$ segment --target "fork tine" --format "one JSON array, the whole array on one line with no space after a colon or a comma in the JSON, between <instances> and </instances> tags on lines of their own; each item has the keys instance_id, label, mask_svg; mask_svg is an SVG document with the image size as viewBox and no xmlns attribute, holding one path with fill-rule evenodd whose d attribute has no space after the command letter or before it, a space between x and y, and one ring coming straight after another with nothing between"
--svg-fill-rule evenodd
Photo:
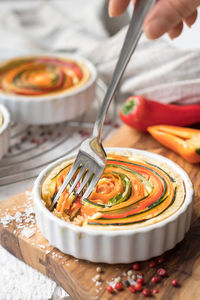
<instances>
[{"instance_id":1,"label":"fork tine","mask_svg":"<svg viewBox=\"0 0 200 300\"><path fill-rule=\"evenodd\" d=\"M98 175L95 175L88 187L84 194L82 198L83 200L88 198L94 188L99 180L101 176L101 174L96 174Z\"/></svg>"},{"instance_id":2,"label":"fork tine","mask_svg":"<svg viewBox=\"0 0 200 300\"><path fill-rule=\"evenodd\" d=\"M69 183L75 173L78 168L78 167L80 164L78 159L77 158L73 165L66 177L56 196L53 201L50 207L50 211L54 206L55 204L58 200L65 189Z\"/></svg>"},{"instance_id":3,"label":"fork tine","mask_svg":"<svg viewBox=\"0 0 200 300\"><path fill-rule=\"evenodd\" d=\"M82 166L73 183L69 191L69 194L71 194L77 185L83 175L86 170L87 169L83 166Z\"/></svg>"},{"instance_id":4,"label":"fork tine","mask_svg":"<svg viewBox=\"0 0 200 300\"><path fill-rule=\"evenodd\" d=\"M76 194L80 194L82 191L84 187L87 183L89 179L90 179L93 174L92 172L88 170L88 171L83 180L81 184L76 193Z\"/></svg>"}]
</instances>

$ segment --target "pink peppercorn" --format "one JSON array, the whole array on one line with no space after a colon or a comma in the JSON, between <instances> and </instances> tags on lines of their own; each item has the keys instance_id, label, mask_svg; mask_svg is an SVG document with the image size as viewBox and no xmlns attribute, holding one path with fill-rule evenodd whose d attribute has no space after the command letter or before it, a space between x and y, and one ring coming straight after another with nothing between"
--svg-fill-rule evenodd
<instances>
[{"instance_id":1,"label":"pink peppercorn","mask_svg":"<svg viewBox=\"0 0 200 300\"><path fill-rule=\"evenodd\" d=\"M57 135L57 137L61 137L62 136L62 132L58 132Z\"/></svg>"},{"instance_id":2,"label":"pink peppercorn","mask_svg":"<svg viewBox=\"0 0 200 300\"><path fill-rule=\"evenodd\" d=\"M35 139L34 143L38 145L40 144L40 140L39 139Z\"/></svg>"},{"instance_id":3,"label":"pink peppercorn","mask_svg":"<svg viewBox=\"0 0 200 300\"><path fill-rule=\"evenodd\" d=\"M22 143L26 141L27 140L27 136L23 136L21 139L21 141Z\"/></svg>"},{"instance_id":4,"label":"pink peppercorn","mask_svg":"<svg viewBox=\"0 0 200 300\"><path fill-rule=\"evenodd\" d=\"M119 291L123 290L123 288L124 288L122 283L121 282L117 282L115 285L115 289Z\"/></svg>"},{"instance_id":5,"label":"pink peppercorn","mask_svg":"<svg viewBox=\"0 0 200 300\"><path fill-rule=\"evenodd\" d=\"M174 278L171 282L171 284L175 287L179 286L178 285L178 281L175 279Z\"/></svg>"},{"instance_id":6,"label":"pink peppercorn","mask_svg":"<svg viewBox=\"0 0 200 300\"><path fill-rule=\"evenodd\" d=\"M162 257L158 257L157 259L157 263L160 264L162 264L164 260Z\"/></svg>"},{"instance_id":7,"label":"pink peppercorn","mask_svg":"<svg viewBox=\"0 0 200 300\"><path fill-rule=\"evenodd\" d=\"M153 283L157 283L161 281L161 278L158 276L153 276L151 280Z\"/></svg>"},{"instance_id":8,"label":"pink peppercorn","mask_svg":"<svg viewBox=\"0 0 200 300\"><path fill-rule=\"evenodd\" d=\"M110 121L106 121L105 120L104 125L111 125L113 123Z\"/></svg>"},{"instance_id":9,"label":"pink peppercorn","mask_svg":"<svg viewBox=\"0 0 200 300\"><path fill-rule=\"evenodd\" d=\"M134 271L135 270L136 271L140 269L140 265L138 263L134 263L132 267Z\"/></svg>"},{"instance_id":10,"label":"pink peppercorn","mask_svg":"<svg viewBox=\"0 0 200 300\"><path fill-rule=\"evenodd\" d=\"M79 130L79 134L83 137L85 137L89 135L89 133L88 132L83 130Z\"/></svg>"},{"instance_id":11,"label":"pink peppercorn","mask_svg":"<svg viewBox=\"0 0 200 300\"><path fill-rule=\"evenodd\" d=\"M143 288L141 283L136 282L136 285L135 283L134 287L136 291L141 291Z\"/></svg>"},{"instance_id":12,"label":"pink peppercorn","mask_svg":"<svg viewBox=\"0 0 200 300\"><path fill-rule=\"evenodd\" d=\"M150 269L151 268L154 268L155 266L155 262L153 261L152 260L149 264Z\"/></svg>"},{"instance_id":13,"label":"pink peppercorn","mask_svg":"<svg viewBox=\"0 0 200 300\"><path fill-rule=\"evenodd\" d=\"M132 293L136 293L136 289L134 287L130 286L129 289Z\"/></svg>"},{"instance_id":14,"label":"pink peppercorn","mask_svg":"<svg viewBox=\"0 0 200 300\"><path fill-rule=\"evenodd\" d=\"M47 134L51 136L53 134L52 130L48 130L47 133Z\"/></svg>"},{"instance_id":15,"label":"pink peppercorn","mask_svg":"<svg viewBox=\"0 0 200 300\"><path fill-rule=\"evenodd\" d=\"M153 289L153 294L155 294L159 293L159 290L157 289Z\"/></svg>"},{"instance_id":16,"label":"pink peppercorn","mask_svg":"<svg viewBox=\"0 0 200 300\"><path fill-rule=\"evenodd\" d=\"M143 285L144 283L144 279L142 278L138 278L137 281L137 283L139 283Z\"/></svg>"},{"instance_id":17,"label":"pink peppercorn","mask_svg":"<svg viewBox=\"0 0 200 300\"><path fill-rule=\"evenodd\" d=\"M149 297L153 294L152 293L150 289L144 289L142 292L142 293L145 297Z\"/></svg>"},{"instance_id":18,"label":"pink peppercorn","mask_svg":"<svg viewBox=\"0 0 200 300\"><path fill-rule=\"evenodd\" d=\"M157 273L158 275L163 277L167 275L167 273L165 269L161 268L159 269L158 269Z\"/></svg>"},{"instance_id":19,"label":"pink peppercorn","mask_svg":"<svg viewBox=\"0 0 200 300\"><path fill-rule=\"evenodd\" d=\"M114 291L115 290L111 287L113 286L107 286L106 288L109 293L113 293Z\"/></svg>"}]
</instances>

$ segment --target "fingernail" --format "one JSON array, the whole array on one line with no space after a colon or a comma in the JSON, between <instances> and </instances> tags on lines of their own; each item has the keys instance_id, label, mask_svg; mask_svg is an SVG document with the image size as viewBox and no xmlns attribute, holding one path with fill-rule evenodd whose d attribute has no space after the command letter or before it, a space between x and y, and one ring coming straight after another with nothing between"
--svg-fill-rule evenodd
<instances>
[{"instance_id":1,"label":"fingernail","mask_svg":"<svg viewBox=\"0 0 200 300\"><path fill-rule=\"evenodd\" d=\"M190 28L195 24L192 24L184 23Z\"/></svg>"},{"instance_id":2,"label":"fingernail","mask_svg":"<svg viewBox=\"0 0 200 300\"><path fill-rule=\"evenodd\" d=\"M108 12L109 17L112 18L114 17L113 13L111 9L109 9Z\"/></svg>"},{"instance_id":3,"label":"fingernail","mask_svg":"<svg viewBox=\"0 0 200 300\"><path fill-rule=\"evenodd\" d=\"M157 19L153 19L144 25L144 31L148 39L154 39L158 38L168 31L169 29L169 23L164 20L165 19L159 18L155 18Z\"/></svg>"},{"instance_id":4,"label":"fingernail","mask_svg":"<svg viewBox=\"0 0 200 300\"><path fill-rule=\"evenodd\" d=\"M168 33L169 38L172 40L173 40L177 37L173 35L169 33Z\"/></svg>"}]
</instances>

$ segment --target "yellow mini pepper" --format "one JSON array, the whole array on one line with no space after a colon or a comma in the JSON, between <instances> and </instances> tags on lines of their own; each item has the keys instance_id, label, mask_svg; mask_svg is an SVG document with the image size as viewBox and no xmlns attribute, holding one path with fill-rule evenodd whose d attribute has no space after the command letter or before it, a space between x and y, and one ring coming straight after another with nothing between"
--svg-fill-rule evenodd
<instances>
[{"instance_id":1,"label":"yellow mini pepper","mask_svg":"<svg viewBox=\"0 0 200 300\"><path fill-rule=\"evenodd\" d=\"M147 129L152 136L159 142L163 145L179 154L180 155L185 159L191 163L196 163L200 162L200 130L196 129L164 125L159 125L155 126L151 126L147 128Z\"/></svg>"}]
</instances>

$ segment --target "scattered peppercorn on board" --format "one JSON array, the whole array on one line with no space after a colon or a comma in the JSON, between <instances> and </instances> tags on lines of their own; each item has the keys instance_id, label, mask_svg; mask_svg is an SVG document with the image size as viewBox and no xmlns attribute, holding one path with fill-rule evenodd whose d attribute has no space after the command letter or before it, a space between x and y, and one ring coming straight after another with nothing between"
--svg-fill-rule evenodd
<instances>
[{"instance_id":1,"label":"scattered peppercorn on board","mask_svg":"<svg viewBox=\"0 0 200 300\"><path fill-rule=\"evenodd\" d=\"M118 299L122 300L133 299L144 299L144 295L139 291L140 285L136 294L133 288L125 287L127 277L144 278L139 280L139 284L144 281L143 289L149 289L155 292L154 299L171 299L176 300L180 299L195 300L200 300L200 186L199 182L200 176L200 164L193 165L185 161L175 153L166 149L154 140L150 135L138 132L124 125L109 140L105 142L105 146L131 147L148 150L168 157L176 162L187 171L194 185L195 193L195 200L193 212L192 226L185 239L172 250L165 253L162 257L139 263L139 265L127 264L115 265L97 264L76 259L68 255L66 255L54 248L43 238L36 225L35 219L32 208L33 204L30 190L22 193L0 203L0 242L2 246L15 256L54 280L66 290L71 296L73 300L82 300L99 299L103 300L112 299ZM123 290L112 293L112 289L107 287L113 284L114 280L123 282ZM121 284L116 284L119 289L121 289ZM145 295L148 296L148 290Z\"/></svg>"}]
</instances>

